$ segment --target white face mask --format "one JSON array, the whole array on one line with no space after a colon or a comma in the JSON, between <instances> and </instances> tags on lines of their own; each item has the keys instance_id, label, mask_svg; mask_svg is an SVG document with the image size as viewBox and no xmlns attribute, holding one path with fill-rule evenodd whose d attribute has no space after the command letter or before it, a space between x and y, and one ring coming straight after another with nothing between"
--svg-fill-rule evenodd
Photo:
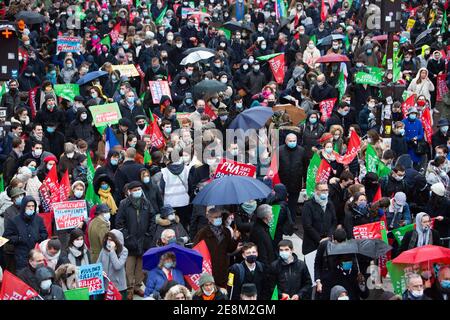
<instances>
[{"instance_id":1,"label":"white face mask","mask_svg":"<svg viewBox=\"0 0 450 320\"><path fill-rule=\"evenodd\" d=\"M52 280L50 279L46 280L45 280L40 283L40 285L41 289L46 291L50 288L52 284Z\"/></svg>"},{"instance_id":2,"label":"white face mask","mask_svg":"<svg viewBox=\"0 0 450 320\"><path fill-rule=\"evenodd\" d=\"M424 290L412 290L414 291L410 291L412 296L416 297L414 298L419 298L423 296L423 294Z\"/></svg>"},{"instance_id":3,"label":"white face mask","mask_svg":"<svg viewBox=\"0 0 450 320\"><path fill-rule=\"evenodd\" d=\"M338 297L337 301L338 300L349 300L349 297L347 296L341 296L343 297Z\"/></svg>"},{"instance_id":4,"label":"white face mask","mask_svg":"<svg viewBox=\"0 0 450 320\"><path fill-rule=\"evenodd\" d=\"M75 240L73 243L76 248L81 248L83 246L84 242L84 240Z\"/></svg>"},{"instance_id":5,"label":"white face mask","mask_svg":"<svg viewBox=\"0 0 450 320\"><path fill-rule=\"evenodd\" d=\"M184 84L188 81L186 79L180 79L180 84Z\"/></svg>"}]
</instances>

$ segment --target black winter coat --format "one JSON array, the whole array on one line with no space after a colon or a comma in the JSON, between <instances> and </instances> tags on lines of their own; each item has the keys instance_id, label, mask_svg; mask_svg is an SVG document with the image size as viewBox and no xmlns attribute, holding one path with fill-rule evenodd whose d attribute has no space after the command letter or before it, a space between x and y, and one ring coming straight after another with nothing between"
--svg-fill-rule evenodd
<instances>
[{"instance_id":1,"label":"black winter coat","mask_svg":"<svg viewBox=\"0 0 450 320\"><path fill-rule=\"evenodd\" d=\"M77 111L76 119L71 122L66 131L66 140L74 142L79 139L86 141L90 149L95 149L95 133L94 128L92 124L92 118L86 108L79 108ZM81 121L80 117L83 112L88 114L88 119Z\"/></svg>"},{"instance_id":2,"label":"black winter coat","mask_svg":"<svg viewBox=\"0 0 450 320\"><path fill-rule=\"evenodd\" d=\"M149 202L152 208L152 211L156 213L156 214L160 213L161 209L164 205L162 196L160 191L158 187L151 181L147 184L143 184L143 191L146 198Z\"/></svg>"},{"instance_id":3,"label":"black winter coat","mask_svg":"<svg viewBox=\"0 0 450 320\"><path fill-rule=\"evenodd\" d=\"M337 96L337 92L335 88L334 88L330 85L326 83L324 85L320 87L317 85L313 86L311 90L311 98L318 103L322 101L327 99L336 98Z\"/></svg>"},{"instance_id":4,"label":"black winter coat","mask_svg":"<svg viewBox=\"0 0 450 320\"><path fill-rule=\"evenodd\" d=\"M334 206L332 202L329 200L324 213L321 206L313 199L306 201L302 209L302 214L301 218L303 226L304 232L302 251L304 255L305 255L317 249L321 239L331 236L336 227L336 215Z\"/></svg>"},{"instance_id":5,"label":"black winter coat","mask_svg":"<svg viewBox=\"0 0 450 320\"><path fill-rule=\"evenodd\" d=\"M20 105L21 100L18 93L14 95L11 94L11 92L6 92L2 97L0 106L3 108L6 108L6 119L10 119L14 114L16 110Z\"/></svg>"},{"instance_id":6,"label":"black winter coat","mask_svg":"<svg viewBox=\"0 0 450 320\"><path fill-rule=\"evenodd\" d=\"M397 158L404 154L408 154L408 146L404 136L398 135L394 133L392 136L391 149L391 150L395 152L396 158Z\"/></svg>"},{"instance_id":7,"label":"black winter coat","mask_svg":"<svg viewBox=\"0 0 450 320\"><path fill-rule=\"evenodd\" d=\"M241 289L243 284L247 283L251 283L255 284L257 291L258 299L266 300L270 298L270 283L266 280L268 280L268 275L266 271L267 269L262 263L258 262L254 271L253 276L248 268L245 262L233 264L230 268L230 273L234 273L233 289L233 293L229 300L240 300ZM242 273L243 269L243 279L241 279ZM231 292L231 288L229 286L229 292Z\"/></svg>"},{"instance_id":8,"label":"black winter coat","mask_svg":"<svg viewBox=\"0 0 450 320\"><path fill-rule=\"evenodd\" d=\"M395 193L399 192L403 192L406 194L408 193L408 189L406 184L405 179L398 181L393 178L392 175L388 175L390 176L384 178L380 180L382 195L384 197L392 197Z\"/></svg>"},{"instance_id":9,"label":"black winter coat","mask_svg":"<svg viewBox=\"0 0 450 320\"><path fill-rule=\"evenodd\" d=\"M441 145L446 145L449 137L449 132L448 130L446 135L445 135L439 130L432 135L432 145L433 157L435 154L435 147Z\"/></svg>"},{"instance_id":10,"label":"black winter coat","mask_svg":"<svg viewBox=\"0 0 450 320\"><path fill-rule=\"evenodd\" d=\"M60 157L64 151L64 147L65 139L64 135L60 132L56 131L52 133L45 132L45 136L48 140L49 141L50 149L45 151L48 151L53 154L57 157Z\"/></svg>"},{"instance_id":11,"label":"black winter coat","mask_svg":"<svg viewBox=\"0 0 450 320\"><path fill-rule=\"evenodd\" d=\"M52 112L50 112L44 104L42 108L37 112L36 117L34 122L42 124L44 128L44 130L46 129L49 123L54 123L58 125L57 129L64 133L65 116L65 112L60 109L56 107L54 108Z\"/></svg>"},{"instance_id":12,"label":"black winter coat","mask_svg":"<svg viewBox=\"0 0 450 320\"><path fill-rule=\"evenodd\" d=\"M403 238L399 249L399 254L403 252L417 247L418 241L418 235L416 230L413 230L406 233ZM441 246L442 244L441 240L440 239L440 235L437 230L431 229L430 242L430 244L437 246Z\"/></svg>"},{"instance_id":13,"label":"black winter coat","mask_svg":"<svg viewBox=\"0 0 450 320\"><path fill-rule=\"evenodd\" d=\"M279 258L271 264L271 270L276 276L276 285L278 286L279 298L281 298L281 294L285 293L292 297L294 295L298 295L301 300L311 299L312 285L311 277L305 263L298 259L297 255L293 252L294 261L289 264L280 258Z\"/></svg>"},{"instance_id":14,"label":"black winter coat","mask_svg":"<svg viewBox=\"0 0 450 320\"><path fill-rule=\"evenodd\" d=\"M40 287L40 284L36 276L36 269L34 269L28 262L27 265L17 272L17 276L36 291L39 291Z\"/></svg>"},{"instance_id":15,"label":"black winter coat","mask_svg":"<svg viewBox=\"0 0 450 320\"><path fill-rule=\"evenodd\" d=\"M326 280L322 281L323 289L321 297L326 300L329 300L330 298L331 289L336 285L340 285L346 289L350 300L354 300L367 299L369 295L369 290L365 284L365 290L361 291L357 281L357 275L358 273L355 261L353 263L353 267L350 274L346 275L337 267L330 270L330 275Z\"/></svg>"},{"instance_id":16,"label":"black winter coat","mask_svg":"<svg viewBox=\"0 0 450 320\"><path fill-rule=\"evenodd\" d=\"M118 210L118 214L116 220L116 228L122 232L124 236L124 243L129 252L129 256L142 256L146 250L150 248L152 243L152 237L154 232L155 220L155 212L153 212L150 204L143 196L141 199L141 204L139 210L136 210L133 206L131 200L128 198L121 202Z\"/></svg>"},{"instance_id":17,"label":"black winter coat","mask_svg":"<svg viewBox=\"0 0 450 320\"><path fill-rule=\"evenodd\" d=\"M11 243L15 248L16 269L18 270L27 266L28 262L28 252L35 247L36 243L39 243L47 239L48 234L44 224L43 219L35 214L33 216L29 217L25 215L25 206L29 201L33 201L37 209L37 202L30 196L24 196L20 210L20 214L12 219L7 225L3 236L9 239Z\"/></svg>"},{"instance_id":18,"label":"black winter coat","mask_svg":"<svg viewBox=\"0 0 450 320\"><path fill-rule=\"evenodd\" d=\"M429 201L425 210L432 218L439 216L442 216L444 219L441 221L434 220L434 229L439 232L440 238L450 237L450 200L444 197L435 197L433 194Z\"/></svg>"},{"instance_id":19,"label":"black winter coat","mask_svg":"<svg viewBox=\"0 0 450 320\"><path fill-rule=\"evenodd\" d=\"M257 218L255 223L254 223L249 237L250 241L256 244L258 249L258 260L266 265L268 265L275 261L277 257L276 251L276 247L273 242L270 235L269 230L269 226L264 222L261 219Z\"/></svg>"},{"instance_id":20,"label":"black winter coat","mask_svg":"<svg viewBox=\"0 0 450 320\"><path fill-rule=\"evenodd\" d=\"M292 149L284 145L279 148L279 175L281 182L286 186L288 193L296 193L301 191L304 169L306 166L306 153L303 147L297 145L295 148Z\"/></svg>"},{"instance_id":21,"label":"black winter coat","mask_svg":"<svg viewBox=\"0 0 450 320\"><path fill-rule=\"evenodd\" d=\"M317 122L316 124L312 125L304 123L300 128L301 130L302 141L301 145L305 148L307 155L308 159L309 159L313 156L311 148L318 145L319 144L319 140L325 131L324 127L321 123Z\"/></svg>"},{"instance_id":22,"label":"black winter coat","mask_svg":"<svg viewBox=\"0 0 450 320\"><path fill-rule=\"evenodd\" d=\"M143 165L130 160L131 161L125 161L117 170L115 174L114 179L116 187L116 194L115 196L116 202L123 198L123 189L126 184L133 181L140 181L140 172L144 167Z\"/></svg>"},{"instance_id":23,"label":"black winter coat","mask_svg":"<svg viewBox=\"0 0 450 320\"><path fill-rule=\"evenodd\" d=\"M119 105L120 113L121 111L122 118L126 118L130 120L130 124L129 129L131 131L135 131L137 127L136 124L135 117L139 115L144 115L145 117L145 113L142 107L140 106L135 105L132 111L126 104L121 103Z\"/></svg>"}]
</instances>

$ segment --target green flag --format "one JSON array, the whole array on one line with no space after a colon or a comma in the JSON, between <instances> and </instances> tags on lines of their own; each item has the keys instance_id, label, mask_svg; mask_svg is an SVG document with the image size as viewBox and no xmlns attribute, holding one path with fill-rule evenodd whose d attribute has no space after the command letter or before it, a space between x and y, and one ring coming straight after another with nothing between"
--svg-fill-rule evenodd
<instances>
[{"instance_id":1,"label":"green flag","mask_svg":"<svg viewBox=\"0 0 450 320\"><path fill-rule=\"evenodd\" d=\"M384 76L385 70L382 68L371 66L365 66L366 70L367 68L369 72L367 73L373 74L377 76L377 78L379 78Z\"/></svg>"},{"instance_id":2,"label":"green flag","mask_svg":"<svg viewBox=\"0 0 450 320\"><path fill-rule=\"evenodd\" d=\"M394 291L395 294L402 295L403 293L406 289L406 283L404 275L404 267L401 265L397 264L393 264L391 260L386 263L386 267L390 276L390 278Z\"/></svg>"},{"instance_id":3,"label":"green flag","mask_svg":"<svg viewBox=\"0 0 450 320\"><path fill-rule=\"evenodd\" d=\"M144 155L144 165L146 164L150 164L152 162L152 158L148 150L145 150Z\"/></svg>"},{"instance_id":4,"label":"green flag","mask_svg":"<svg viewBox=\"0 0 450 320\"><path fill-rule=\"evenodd\" d=\"M382 227L381 231L382 239L386 244L389 244L388 240L387 231L387 225L386 227L384 221L380 221L380 224Z\"/></svg>"},{"instance_id":5,"label":"green flag","mask_svg":"<svg viewBox=\"0 0 450 320\"><path fill-rule=\"evenodd\" d=\"M272 205L273 221L271 225L269 230L272 240L274 240L274 238L277 226L280 210L281 209L280 205Z\"/></svg>"},{"instance_id":6,"label":"green flag","mask_svg":"<svg viewBox=\"0 0 450 320\"><path fill-rule=\"evenodd\" d=\"M55 94L59 97L60 97L72 102L74 101L75 96L79 95L80 93L79 85L77 84L55 84L54 87Z\"/></svg>"},{"instance_id":7,"label":"green flag","mask_svg":"<svg viewBox=\"0 0 450 320\"><path fill-rule=\"evenodd\" d=\"M0 193L4 191L4 181L3 174L1 174L0 177Z\"/></svg>"},{"instance_id":8,"label":"green flag","mask_svg":"<svg viewBox=\"0 0 450 320\"><path fill-rule=\"evenodd\" d=\"M273 293L271 299L272 300L279 300L278 297L279 293L278 295L278 290L277 285L276 285L273 291Z\"/></svg>"},{"instance_id":9,"label":"green flag","mask_svg":"<svg viewBox=\"0 0 450 320\"><path fill-rule=\"evenodd\" d=\"M136 0L136 8L137 8L141 6L141 0Z\"/></svg>"},{"instance_id":10,"label":"green flag","mask_svg":"<svg viewBox=\"0 0 450 320\"><path fill-rule=\"evenodd\" d=\"M275 53L271 54L258 57L256 58L261 61L265 61L270 60L270 59L279 55L283 53Z\"/></svg>"},{"instance_id":11,"label":"green flag","mask_svg":"<svg viewBox=\"0 0 450 320\"><path fill-rule=\"evenodd\" d=\"M402 61L396 61L393 66L393 77L392 82L394 83L401 79L401 71L400 62Z\"/></svg>"},{"instance_id":12,"label":"green flag","mask_svg":"<svg viewBox=\"0 0 450 320\"><path fill-rule=\"evenodd\" d=\"M339 99L341 100L344 94L345 94L346 88L346 83L344 73L342 70L339 75L337 87L339 92Z\"/></svg>"},{"instance_id":13,"label":"green flag","mask_svg":"<svg viewBox=\"0 0 450 320\"><path fill-rule=\"evenodd\" d=\"M89 300L89 288L85 287L87 288L78 288L64 291L64 293L66 300Z\"/></svg>"},{"instance_id":14,"label":"green flag","mask_svg":"<svg viewBox=\"0 0 450 320\"><path fill-rule=\"evenodd\" d=\"M3 95L7 92L8 92L8 89L5 81L0 88L0 101L1 103L1 99Z\"/></svg>"},{"instance_id":15,"label":"green flag","mask_svg":"<svg viewBox=\"0 0 450 320\"><path fill-rule=\"evenodd\" d=\"M162 22L168 8L168 6L166 6L160 14L155 20L155 24L157 25L161 25Z\"/></svg>"},{"instance_id":16,"label":"green flag","mask_svg":"<svg viewBox=\"0 0 450 320\"><path fill-rule=\"evenodd\" d=\"M109 47L110 49L111 47L111 40L109 34L105 36L100 42L100 43Z\"/></svg>"},{"instance_id":17,"label":"green flag","mask_svg":"<svg viewBox=\"0 0 450 320\"><path fill-rule=\"evenodd\" d=\"M100 203L100 200L97 194L95 193L93 185L93 179L95 174L95 170L89 151L86 152L87 160L87 177L88 185L86 191L85 199L89 204L91 207L95 205Z\"/></svg>"},{"instance_id":18,"label":"green flag","mask_svg":"<svg viewBox=\"0 0 450 320\"><path fill-rule=\"evenodd\" d=\"M348 36L345 36L344 41L346 50L348 51L350 47L350 42Z\"/></svg>"},{"instance_id":19,"label":"green flag","mask_svg":"<svg viewBox=\"0 0 450 320\"><path fill-rule=\"evenodd\" d=\"M312 40L315 46L317 43L317 38L315 34L311 36L310 38L311 42Z\"/></svg>"},{"instance_id":20,"label":"green flag","mask_svg":"<svg viewBox=\"0 0 450 320\"><path fill-rule=\"evenodd\" d=\"M391 169L388 167L380 160L377 165L377 172L376 172L379 178L381 178L387 176L391 173Z\"/></svg>"},{"instance_id":21,"label":"green flag","mask_svg":"<svg viewBox=\"0 0 450 320\"><path fill-rule=\"evenodd\" d=\"M401 245L402 240L405 234L410 231L414 230L414 223L412 223L396 229L392 230L392 232L395 238L399 245Z\"/></svg>"},{"instance_id":22,"label":"green flag","mask_svg":"<svg viewBox=\"0 0 450 320\"><path fill-rule=\"evenodd\" d=\"M230 40L231 38L231 31L229 29L223 28L218 28L218 30L222 30L223 31L225 36L227 40Z\"/></svg>"},{"instance_id":23,"label":"green flag","mask_svg":"<svg viewBox=\"0 0 450 320\"><path fill-rule=\"evenodd\" d=\"M360 71L356 73L355 78L355 82L359 84L365 84L373 86L377 85L381 83L383 79L382 80L382 75L378 74L366 73L362 71Z\"/></svg>"},{"instance_id":24,"label":"green flag","mask_svg":"<svg viewBox=\"0 0 450 320\"><path fill-rule=\"evenodd\" d=\"M312 158L308 167L307 173L306 186L306 192L308 197L310 198L313 196L316 183L316 175L321 161L320 156L316 153L315 152Z\"/></svg>"},{"instance_id":25,"label":"green flag","mask_svg":"<svg viewBox=\"0 0 450 320\"><path fill-rule=\"evenodd\" d=\"M443 15L442 25L440 30L440 34L444 34L446 32L448 24L447 15L446 9Z\"/></svg>"},{"instance_id":26,"label":"green flag","mask_svg":"<svg viewBox=\"0 0 450 320\"><path fill-rule=\"evenodd\" d=\"M376 173L377 171L377 165L380 160L379 159L377 155L375 150L373 149L372 145L368 144L366 151L366 155L365 159L366 165L366 169L367 173L370 172Z\"/></svg>"}]
</instances>

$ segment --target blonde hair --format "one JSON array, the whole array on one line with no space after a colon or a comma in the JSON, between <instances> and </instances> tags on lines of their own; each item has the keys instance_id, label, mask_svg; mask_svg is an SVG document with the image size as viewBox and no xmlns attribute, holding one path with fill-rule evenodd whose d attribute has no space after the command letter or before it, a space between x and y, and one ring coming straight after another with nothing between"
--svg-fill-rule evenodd
<instances>
[{"instance_id":1,"label":"blonde hair","mask_svg":"<svg viewBox=\"0 0 450 320\"><path fill-rule=\"evenodd\" d=\"M185 286L179 285L175 285L169 289L164 298L164 300L176 300L175 298L178 294L182 293L184 296L186 300L192 300L192 296L190 292Z\"/></svg>"}]
</instances>

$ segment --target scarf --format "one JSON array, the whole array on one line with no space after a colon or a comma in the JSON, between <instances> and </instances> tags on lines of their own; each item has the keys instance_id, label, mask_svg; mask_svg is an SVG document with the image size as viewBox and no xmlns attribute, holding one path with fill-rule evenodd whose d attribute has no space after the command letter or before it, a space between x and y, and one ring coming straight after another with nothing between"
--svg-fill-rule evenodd
<instances>
[{"instance_id":1,"label":"scarf","mask_svg":"<svg viewBox=\"0 0 450 320\"><path fill-rule=\"evenodd\" d=\"M222 226L217 227L212 225L210 225L210 228L212 232L213 232L219 243L224 239L224 236Z\"/></svg>"},{"instance_id":2,"label":"scarf","mask_svg":"<svg viewBox=\"0 0 450 320\"><path fill-rule=\"evenodd\" d=\"M85 248L86 248L83 244L83 250L81 251L75 247L73 246L69 246L68 251L69 249L68 259L70 262L72 264L76 266L76 258L82 256L81 261L81 265L85 265L89 264L89 261L87 256L85 253Z\"/></svg>"},{"instance_id":3,"label":"scarf","mask_svg":"<svg viewBox=\"0 0 450 320\"><path fill-rule=\"evenodd\" d=\"M423 228L421 223L422 219L422 217L427 214L423 212L417 214L416 219L416 224L415 228L418 234L418 238L417 247L424 246L422 245L429 244L430 238L431 229L425 230Z\"/></svg>"},{"instance_id":4,"label":"scarf","mask_svg":"<svg viewBox=\"0 0 450 320\"><path fill-rule=\"evenodd\" d=\"M135 199L135 198L131 196L130 199L131 203L134 208L134 209L139 210L141 206L142 198L143 197L139 198Z\"/></svg>"},{"instance_id":5,"label":"scarf","mask_svg":"<svg viewBox=\"0 0 450 320\"><path fill-rule=\"evenodd\" d=\"M111 194L111 188L109 187L108 189L104 190L100 188L98 191L98 194L100 197L101 202L105 204L110 208L111 212L112 215L116 214L116 213L118 209L115 202L113 197Z\"/></svg>"}]
</instances>

